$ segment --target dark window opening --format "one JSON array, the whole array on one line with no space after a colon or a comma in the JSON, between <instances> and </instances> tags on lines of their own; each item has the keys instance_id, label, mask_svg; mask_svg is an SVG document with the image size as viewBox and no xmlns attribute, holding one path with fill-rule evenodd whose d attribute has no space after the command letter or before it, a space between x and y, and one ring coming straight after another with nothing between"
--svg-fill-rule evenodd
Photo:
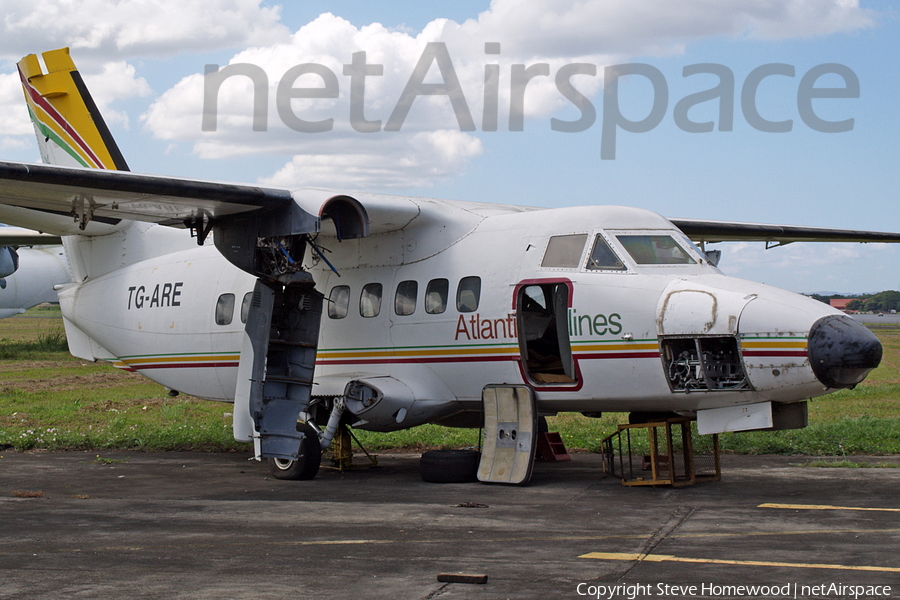
<instances>
[{"instance_id":1,"label":"dark window opening","mask_svg":"<svg viewBox=\"0 0 900 600\"><path fill-rule=\"evenodd\" d=\"M253 292L247 292L244 296L241 305L240 315L240 319L242 323L246 323L248 318L252 299L253 295Z\"/></svg>"},{"instance_id":2,"label":"dark window opening","mask_svg":"<svg viewBox=\"0 0 900 600\"><path fill-rule=\"evenodd\" d=\"M449 281L446 279L434 279L429 282L426 289L425 300L425 309L428 314L440 314L446 311L449 289Z\"/></svg>"},{"instance_id":3,"label":"dark window opening","mask_svg":"<svg viewBox=\"0 0 900 600\"><path fill-rule=\"evenodd\" d=\"M456 303L458 312L473 312L477 310L480 302L481 281L480 277L474 276L462 278L458 286Z\"/></svg>"},{"instance_id":4,"label":"dark window opening","mask_svg":"<svg viewBox=\"0 0 900 600\"><path fill-rule=\"evenodd\" d=\"M379 283L370 283L363 287L360 297L359 311L361 317L370 318L378 316L381 307L383 286Z\"/></svg>"},{"instance_id":5,"label":"dark window opening","mask_svg":"<svg viewBox=\"0 0 900 600\"><path fill-rule=\"evenodd\" d=\"M409 280L399 283L395 295L394 309L396 314L400 316L405 316L412 315L415 311L417 299L418 285L416 281Z\"/></svg>"},{"instance_id":6,"label":"dark window opening","mask_svg":"<svg viewBox=\"0 0 900 600\"><path fill-rule=\"evenodd\" d=\"M227 325L231 323L233 319L235 300L235 295L228 293L220 295L217 301L215 313L215 320L218 325Z\"/></svg>"},{"instance_id":7,"label":"dark window opening","mask_svg":"<svg viewBox=\"0 0 900 600\"><path fill-rule=\"evenodd\" d=\"M341 319L346 317L349 309L350 295L350 290L349 286L335 286L330 292L328 306L328 316L332 319Z\"/></svg>"}]
</instances>

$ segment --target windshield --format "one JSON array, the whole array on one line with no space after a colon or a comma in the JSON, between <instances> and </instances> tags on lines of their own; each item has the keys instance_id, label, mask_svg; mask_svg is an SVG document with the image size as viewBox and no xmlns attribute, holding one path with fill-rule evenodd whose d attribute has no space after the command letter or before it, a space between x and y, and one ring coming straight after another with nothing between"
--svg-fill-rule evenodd
<instances>
[{"instance_id":1,"label":"windshield","mask_svg":"<svg viewBox=\"0 0 900 600\"><path fill-rule=\"evenodd\" d=\"M596 235L595 242L588 260L587 267L588 270L610 270L623 271L627 269L621 260L610 247L606 240L600 235Z\"/></svg>"},{"instance_id":2,"label":"windshield","mask_svg":"<svg viewBox=\"0 0 900 600\"><path fill-rule=\"evenodd\" d=\"M618 235L617 239L631 256L637 264L646 265L661 265L696 264L695 260L669 235Z\"/></svg>"}]
</instances>

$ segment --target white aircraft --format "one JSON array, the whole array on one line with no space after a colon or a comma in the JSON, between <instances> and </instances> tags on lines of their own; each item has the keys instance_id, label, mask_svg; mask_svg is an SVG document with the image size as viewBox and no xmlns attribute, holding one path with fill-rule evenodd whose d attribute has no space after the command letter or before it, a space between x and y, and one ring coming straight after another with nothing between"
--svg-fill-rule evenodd
<instances>
[{"instance_id":1,"label":"white aircraft","mask_svg":"<svg viewBox=\"0 0 900 600\"><path fill-rule=\"evenodd\" d=\"M0 227L0 318L5 318L19 314L32 307L45 302L57 302L55 287L70 281L66 260L59 237L11 227Z\"/></svg>"},{"instance_id":2,"label":"white aircraft","mask_svg":"<svg viewBox=\"0 0 900 600\"><path fill-rule=\"evenodd\" d=\"M21 77L45 165L0 162L0 217L2 221L62 236L74 278L58 292L71 353L84 359L108 361L139 372L169 388L207 399L234 402L234 436L254 443L257 457L269 457L277 477L312 478L339 422L374 431L398 430L427 423L480 428L487 414L493 431L508 425L502 398L526 399L522 414L630 412L638 419L661 413L695 416L705 431L805 426L805 400L858 384L881 360L881 345L865 327L826 305L800 295L724 275L694 242L754 240L783 244L798 241L900 241L900 234L669 219L645 210L611 205L545 209L308 189L286 190L130 173L66 50L43 53L45 72L34 54L19 61ZM522 437L513 446L533 461L533 436L521 416Z\"/></svg>"}]
</instances>

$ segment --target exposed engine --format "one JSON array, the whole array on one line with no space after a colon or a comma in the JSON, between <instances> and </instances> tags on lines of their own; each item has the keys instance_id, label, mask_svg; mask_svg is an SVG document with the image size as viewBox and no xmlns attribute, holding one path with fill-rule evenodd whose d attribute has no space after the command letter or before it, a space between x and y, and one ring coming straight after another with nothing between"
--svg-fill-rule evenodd
<instances>
[{"instance_id":1,"label":"exposed engine","mask_svg":"<svg viewBox=\"0 0 900 600\"><path fill-rule=\"evenodd\" d=\"M668 380L673 392L683 392L721 390L739 390L750 389L750 385L743 367L736 339L732 337L696 337L692 338L671 338L662 340L662 354Z\"/></svg>"}]
</instances>

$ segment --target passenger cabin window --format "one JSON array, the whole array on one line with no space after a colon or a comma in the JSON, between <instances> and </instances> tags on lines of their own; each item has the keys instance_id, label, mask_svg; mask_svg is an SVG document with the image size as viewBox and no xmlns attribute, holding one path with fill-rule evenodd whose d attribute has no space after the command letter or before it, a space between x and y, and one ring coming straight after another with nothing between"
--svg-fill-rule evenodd
<instances>
[{"instance_id":1,"label":"passenger cabin window","mask_svg":"<svg viewBox=\"0 0 900 600\"><path fill-rule=\"evenodd\" d=\"M578 268L588 235L586 234L573 234L569 235L554 236L550 238L542 261L541 266L547 268Z\"/></svg>"},{"instance_id":2,"label":"passenger cabin window","mask_svg":"<svg viewBox=\"0 0 900 600\"><path fill-rule=\"evenodd\" d=\"M328 306L328 316L332 319L341 319L346 317L348 313L350 297L350 290L349 286L335 286L330 292Z\"/></svg>"},{"instance_id":3,"label":"passenger cabin window","mask_svg":"<svg viewBox=\"0 0 900 600\"><path fill-rule=\"evenodd\" d=\"M622 261L610 247L602 235L597 235L590 255L587 262L586 268L589 270L614 270L625 271L626 267Z\"/></svg>"},{"instance_id":4,"label":"passenger cabin window","mask_svg":"<svg viewBox=\"0 0 900 600\"><path fill-rule=\"evenodd\" d=\"M480 299L481 283L480 277L474 276L471 276L461 279L458 287L456 304L458 312L475 312L478 308Z\"/></svg>"},{"instance_id":5,"label":"passenger cabin window","mask_svg":"<svg viewBox=\"0 0 900 600\"><path fill-rule=\"evenodd\" d=\"M425 300L425 309L428 314L442 314L446 309L449 290L449 281L446 279L434 279L429 282L426 289Z\"/></svg>"},{"instance_id":6,"label":"passenger cabin window","mask_svg":"<svg viewBox=\"0 0 900 600\"><path fill-rule=\"evenodd\" d=\"M228 293L220 295L217 301L215 315L215 320L218 325L227 325L232 322L235 302L235 295Z\"/></svg>"},{"instance_id":7,"label":"passenger cabin window","mask_svg":"<svg viewBox=\"0 0 900 600\"><path fill-rule=\"evenodd\" d=\"M662 265L695 264L695 260L669 235L620 235L616 237L638 265Z\"/></svg>"},{"instance_id":8,"label":"passenger cabin window","mask_svg":"<svg viewBox=\"0 0 900 600\"><path fill-rule=\"evenodd\" d=\"M359 311L361 316L367 318L376 317L380 312L383 288L381 283L371 283L364 286L360 296Z\"/></svg>"},{"instance_id":9,"label":"passenger cabin window","mask_svg":"<svg viewBox=\"0 0 900 600\"><path fill-rule=\"evenodd\" d=\"M244 296L242 301L240 315L240 319L242 323L246 323L248 318L249 313L252 299L253 295L253 292L247 292Z\"/></svg>"},{"instance_id":10,"label":"passenger cabin window","mask_svg":"<svg viewBox=\"0 0 900 600\"><path fill-rule=\"evenodd\" d=\"M398 284L395 296L394 309L396 314L400 316L405 316L412 315L415 311L416 306L418 285L416 281L403 281Z\"/></svg>"}]
</instances>

